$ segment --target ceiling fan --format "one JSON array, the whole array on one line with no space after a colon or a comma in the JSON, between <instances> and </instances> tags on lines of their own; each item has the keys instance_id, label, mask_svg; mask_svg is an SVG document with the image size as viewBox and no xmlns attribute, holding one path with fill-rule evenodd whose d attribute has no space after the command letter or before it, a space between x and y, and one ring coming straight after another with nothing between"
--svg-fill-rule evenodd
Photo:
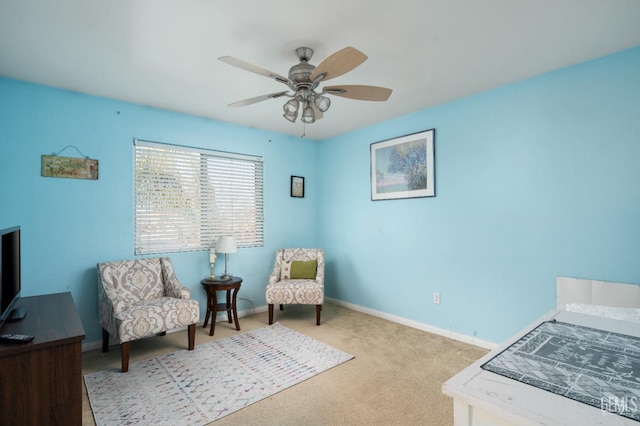
<instances>
[{"instance_id":1,"label":"ceiling fan","mask_svg":"<svg viewBox=\"0 0 640 426\"><path fill-rule=\"evenodd\" d=\"M300 62L291 67L287 78L281 75L230 56L223 56L218 59L228 64L265 76L285 85L290 89L251 98L228 104L232 107L238 107L245 106L266 100L285 96L291 98L283 105L284 117L294 123L298 115L298 111L302 108L301 120L305 123L312 123L321 118L330 107L331 101L326 95L332 95L359 100L372 101L386 101L392 93L391 89L376 86L358 85L324 86L321 90L317 87L323 82L347 73L361 64L367 59L366 55L352 47L346 47L329 56L316 67L309 63L314 51L307 47L299 47L294 51Z\"/></svg>"}]
</instances>

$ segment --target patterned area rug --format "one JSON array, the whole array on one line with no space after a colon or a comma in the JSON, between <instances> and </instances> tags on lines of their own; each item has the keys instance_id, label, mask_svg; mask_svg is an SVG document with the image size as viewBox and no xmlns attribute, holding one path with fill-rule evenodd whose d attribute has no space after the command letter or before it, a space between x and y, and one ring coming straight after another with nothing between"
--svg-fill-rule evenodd
<instances>
[{"instance_id":1,"label":"patterned area rug","mask_svg":"<svg viewBox=\"0 0 640 426\"><path fill-rule=\"evenodd\" d=\"M129 373L121 373L119 369L108 370L84 376L95 421L98 426L109 425L202 425L213 421L352 359L353 356L276 323L276 324L226 338L199 345L192 351L183 350L130 365Z\"/></svg>"},{"instance_id":2,"label":"patterned area rug","mask_svg":"<svg viewBox=\"0 0 640 426\"><path fill-rule=\"evenodd\" d=\"M484 369L545 390L598 408L602 410L640 421L640 338L561 322L551 321L543 323L502 352L480 367Z\"/></svg>"}]
</instances>

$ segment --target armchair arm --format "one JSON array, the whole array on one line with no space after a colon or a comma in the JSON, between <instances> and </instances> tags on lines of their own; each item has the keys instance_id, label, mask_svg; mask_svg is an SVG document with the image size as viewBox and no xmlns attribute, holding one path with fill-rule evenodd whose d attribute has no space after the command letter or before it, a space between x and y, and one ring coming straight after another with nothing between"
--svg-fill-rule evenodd
<instances>
[{"instance_id":1,"label":"armchair arm","mask_svg":"<svg viewBox=\"0 0 640 426\"><path fill-rule=\"evenodd\" d=\"M99 312L100 322L103 328L112 334L116 336L116 314L128 307L128 303L123 299L118 297L117 293L110 288L105 287L99 268L98 269L98 286Z\"/></svg>"},{"instance_id":2,"label":"armchair arm","mask_svg":"<svg viewBox=\"0 0 640 426\"><path fill-rule=\"evenodd\" d=\"M169 258L161 258L162 271L164 288L165 296L181 299L190 299L190 293L189 289L180 283L175 273L171 262Z\"/></svg>"},{"instance_id":3,"label":"armchair arm","mask_svg":"<svg viewBox=\"0 0 640 426\"><path fill-rule=\"evenodd\" d=\"M268 281L268 283L269 285L274 284L279 281L280 281L280 271L279 267L278 269L274 269L270 275Z\"/></svg>"},{"instance_id":4,"label":"armchair arm","mask_svg":"<svg viewBox=\"0 0 640 426\"><path fill-rule=\"evenodd\" d=\"M171 297L181 299L190 299L190 293L189 289L182 284L177 279L174 274L172 279L167 280L164 282L165 294L167 297Z\"/></svg>"},{"instance_id":5,"label":"armchair arm","mask_svg":"<svg viewBox=\"0 0 640 426\"><path fill-rule=\"evenodd\" d=\"M276 257L273 269L270 275L268 280L268 284L271 285L276 283L280 281L282 262L283 255L283 251L284 250L280 249L276 251Z\"/></svg>"},{"instance_id":6,"label":"armchair arm","mask_svg":"<svg viewBox=\"0 0 640 426\"><path fill-rule=\"evenodd\" d=\"M129 304L126 299L121 297L115 290L115 287L112 282L112 276L104 270L98 264L98 293L101 305L104 303L106 308L108 305L110 313L114 315L127 308Z\"/></svg>"},{"instance_id":7,"label":"armchair arm","mask_svg":"<svg viewBox=\"0 0 640 426\"><path fill-rule=\"evenodd\" d=\"M325 259L324 250L322 249L318 249L317 254L317 269L315 281L320 285L324 285L325 271Z\"/></svg>"}]
</instances>

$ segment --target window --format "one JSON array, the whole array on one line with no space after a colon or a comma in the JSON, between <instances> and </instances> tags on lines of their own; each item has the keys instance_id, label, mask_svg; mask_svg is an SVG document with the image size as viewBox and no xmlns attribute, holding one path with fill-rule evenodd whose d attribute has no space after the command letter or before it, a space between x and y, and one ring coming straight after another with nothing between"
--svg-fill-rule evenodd
<instances>
[{"instance_id":1,"label":"window","mask_svg":"<svg viewBox=\"0 0 640 426\"><path fill-rule=\"evenodd\" d=\"M135 254L151 254L202 250L209 249L220 235L234 235L238 247L254 247L263 245L263 158L144 141L135 139Z\"/></svg>"}]
</instances>

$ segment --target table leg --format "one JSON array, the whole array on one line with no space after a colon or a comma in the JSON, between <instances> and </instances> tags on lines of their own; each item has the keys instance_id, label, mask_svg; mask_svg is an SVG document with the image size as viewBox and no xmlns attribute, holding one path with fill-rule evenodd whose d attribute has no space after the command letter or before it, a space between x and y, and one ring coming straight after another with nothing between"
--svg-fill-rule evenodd
<instances>
[{"instance_id":1,"label":"table leg","mask_svg":"<svg viewBox=\"0 0 640 426\"><path fill-rule=\"evenodd\" d=\"M239 288L235 288L233 293L232 308L233 314L235 321L236 330L240 330L239 322L238 318L236 301Z\"/></svg>"},{"instance_id":2,"label":"table leg","mask_svg":"<svg viewBox=\"0 0 640 426\"><path fill-rule=\"evenodd\" d=\"M226 293L226 305L227 309L231 308L232 307L231 302L231 290L227 290ZM227 311L228 317L228 322L231 323L232 323L232 314L230 310Z\"/></svg>"},{"instance_id":3,"label":"table leg","mask_svg":"<svg viewBox=\"0 0 640 426\"><path fill-rule=\"evenodd\" d=\"M207 297L206 312L205 319L203 324L203 328L206 328L210 316L211 310L211 297L208 290L207 291Z\"/></svg>"},{"instance_id":4,"label":"table leg","mask_svg":"<svg viewBox=\"0 0 640 426\"><path fill-rule=\"evenodd\" d=\"M212 336L214 335L215 326L216 322L217 314L217 297L216 292L214 289L212 292L212 301L211 310L212 316L211 321L212 319L209 335Z\"/></svg>"}]
</instances>

